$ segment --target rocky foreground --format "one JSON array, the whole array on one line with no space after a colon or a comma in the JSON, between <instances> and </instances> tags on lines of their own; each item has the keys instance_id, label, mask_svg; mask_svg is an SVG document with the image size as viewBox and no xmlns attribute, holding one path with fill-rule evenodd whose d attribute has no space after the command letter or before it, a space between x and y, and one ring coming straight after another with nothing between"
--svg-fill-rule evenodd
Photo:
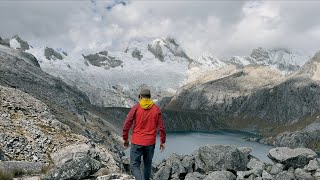
<instances>
[{"instance_id":1,"label":"rocky foreground","mask_svg":"<svg viewBox=\"0 0 320 180\"><path fill-rule=\"evenodd\" d=\"M244 147L238 147L230 145L208 145L199 148L191 155L182 155L172 154L168 159L164 160L159 164L154 167L155 172L154 176L154 180L165 180L172 179L176 180L180 179L191 180L240 180L244 179L257 180L271 180L275 179L280 180L307 180L320 179L320 158L316 158L317 154L312 150L305 148L300 148L292 149L285 147L274 148L270 150L268 156L275 164L269 164L261 161L250 154L252 149Z\"/></svg>"}]
</instances>

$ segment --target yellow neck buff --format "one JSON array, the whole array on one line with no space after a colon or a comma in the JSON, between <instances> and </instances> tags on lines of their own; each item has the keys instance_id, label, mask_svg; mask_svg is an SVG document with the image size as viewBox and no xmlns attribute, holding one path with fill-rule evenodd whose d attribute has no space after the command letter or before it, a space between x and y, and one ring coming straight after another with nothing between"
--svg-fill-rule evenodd
<instances>
[{"instance_id":1,"label":"yellow neck buff","mask_svg":"<svg viewBox=\"0 0 320 180\"><path fill-rule=\"evenodd\" d=\"M152 100L151 99L143 98L139 101L140 106L144 109L150 109L153 105L154 104Z\"/></svg>"}]
</instances>

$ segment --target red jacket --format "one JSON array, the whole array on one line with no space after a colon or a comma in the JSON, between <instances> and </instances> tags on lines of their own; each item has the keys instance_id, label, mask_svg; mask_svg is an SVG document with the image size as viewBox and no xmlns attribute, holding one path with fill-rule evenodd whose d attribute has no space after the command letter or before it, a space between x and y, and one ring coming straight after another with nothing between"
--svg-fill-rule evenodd
<instances>
[{"instance_id":1,"label":"red jacket","mask_svg":"<svg viewBox=\"0 0 320 180\"><path fill-rule=\"evenodd\" d=\"M128 140L128 135L134 121L134 124L132 138L132 143L138 145L147 146L152 145L156 143L156 139L157 127L160 133L160 141L163 145L166 141L166 133L163 119L162 114L159 107L153 104L149 109L143 109L139 103L135 104L128 114L123 128L123 140Z\"/></svg>"}]
</instances>

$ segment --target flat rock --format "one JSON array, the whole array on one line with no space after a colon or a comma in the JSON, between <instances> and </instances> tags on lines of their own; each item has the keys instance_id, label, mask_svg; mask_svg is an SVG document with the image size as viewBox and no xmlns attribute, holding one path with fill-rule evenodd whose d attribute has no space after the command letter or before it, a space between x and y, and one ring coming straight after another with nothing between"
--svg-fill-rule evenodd
<instances>
[{"instance_id":1,"label":"flat rock","mask_svg":"<svg viewBox=\"0 0 320 180\"><path fill-rule=\"evenodd\" d=\"M185 178L184 180L202 180L207 176L202 174L201 174L197 172L192 172L194 173L188 173Z\"/></svg>"},{"instance_id":2,"label":"flat rock","mask_svg":"<svg viewBox=\"0 0 320 180\"><path fill-rule=\"evenodd\" d=\"M208 145L206 146L201 147L194 153L195 155L195 170L200 172L204 172L215 171L223 170L242 171L246 169L246 166L249 160L248 158L248 154L244 153L237 148L236 146L230 145Z\"/></svg>"},{"instance_id":3,"label":"flat rock","mask_svg":"<svg viewBox=\"0 0 320 180\"><path fill-rule=\"evenodd\" d=\"M297 168L294 172L294 174L296 178L296 179L301 180L311 180L313 179L310 173L306 172L302 169L301 168Z\"/></svg>"},{"instance_id":4,"label":"flat rock","mask_svg":"<svg viewBox=\"0 0 320 180\"><path fill-rule=\"evenodd\" d=\"M273 161L276 163L280 163L279 162L283 164L287 167L300 168L302 168L309 163L310 160L315 158L318 156L317 155L313 150L306 148L299 148L293 149L286 147L277 147L279 148L274 148L269 151L268 157Z\"/></svg>"},{"instance_id":5,"label":"flat rock","mask_svg":"<svg viewBox=\"0 0 320 180\"><path fill-rule=\"evenodd\" d=\"M281 171L278 175L277 174L275 179L278 180L295 180L295 177L293 173L292 172L284 171L282 173Z\"/></svg>"},{"instance_id":6,"label":"flat rock","mask_svg":"<svg viewBox=\"0 0 320 180\"><path fill-rule=\"evenodd\" d=\"M211 173L202 180L235 180L236 178L236 176L232 173L228 171L216 171Z\"/></svg>"},{"instance_id":7,"label":"flat rock","mask_svg":"<svg viewBox=\"0 0 320 180\"><path fill-rule=\"evenodd\" d=\"M115 173L113 173L111 174L97 177L96 180L135 180L135 178L133 176L125 174Z\"/></svg>"},{"instance_id":8,"label":"flat rock","mask_svg":"<svg viewBox=\"0 0 320 180\"><path fill-rule=\"evenodd\" d=\"M87 177L93 174L98 171L101 167L102 165L100 162L93 159L89 157L85 157L83 158L79 158L65 163L58 167L56 167L50 171L45 175L43 179L46 180L58 180L77 179L82 179Z\"/></svg>"}]
</instances>

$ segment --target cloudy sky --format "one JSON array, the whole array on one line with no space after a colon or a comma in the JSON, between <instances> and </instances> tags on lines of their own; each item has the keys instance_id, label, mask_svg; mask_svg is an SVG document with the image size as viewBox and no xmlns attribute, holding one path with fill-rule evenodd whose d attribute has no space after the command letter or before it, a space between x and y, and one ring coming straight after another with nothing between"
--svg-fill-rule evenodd
<instances>
[{"instance_id":1,"label":"cloudy sky","mask_svg":"<svg viewBox=\"0 0 320 180\"><path fill-rule=\"evenodd\" d=\"M0 4L0 36L4 38L17 34L23 39L35 46L47 46L55 48L62 48L74 53L88 52L96 52L102 50L123 50L130 42L144 39L170 36L177 39L191 57L196 57L205 52L209 52L214 55L223 58L228 58L234 55L248 55L254 47L274 48L281 47L298 50L310 54L320 50L320 2L315 0L294 1L290 0L281 1L277 0L265 1L243 1L239 0L227 1L214 0L210 1L188 0L183 1L155 0L114 0L110 1L76 0L65 1L61 0L52 1L48 0L12 0L8 1L2 0Z\"/></svg>"}]
</instances>

